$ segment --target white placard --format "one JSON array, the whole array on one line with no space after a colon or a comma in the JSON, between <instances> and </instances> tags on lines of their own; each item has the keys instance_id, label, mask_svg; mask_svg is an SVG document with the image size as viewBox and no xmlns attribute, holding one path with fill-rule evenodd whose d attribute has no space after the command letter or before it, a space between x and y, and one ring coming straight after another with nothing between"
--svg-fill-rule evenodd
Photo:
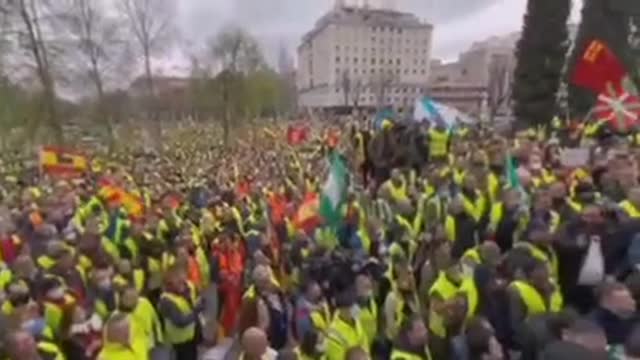
<instances>
[{"instance_id":1,"label":"white placard","mask_svg":"<svg viewBox=\"0 0 640 360\"><path fill-rule=\"evenodd\" d=\"M566 167L579 167L583 166L588 165L590 157L590 152L589 148L583 147L579 148L564 148L560 150L560 160L562 165Z\"/></svg>"}]
</instances>

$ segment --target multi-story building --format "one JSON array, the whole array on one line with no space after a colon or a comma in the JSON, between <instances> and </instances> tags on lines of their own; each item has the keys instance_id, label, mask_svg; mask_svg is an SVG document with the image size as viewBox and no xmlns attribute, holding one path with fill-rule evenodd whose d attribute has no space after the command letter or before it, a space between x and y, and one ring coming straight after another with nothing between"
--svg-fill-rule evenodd
<instances>
[{"instance_id":1,"label":"multi-story building","mask_svg":"<svg viewBox=\"0 0 640 360\"><path fill-rule=\"evenodd\" d=\"M517 43L520 38L520 32L514 32L503 36L494 36L482 41L473 43L469 49L460 54L456 61L445 63L439 60L433 60L431 64L431 71L429 83L429 95L436 100L456 107L461 110L475 115L488 116L510 116L511 85L516 64L515 52ZM568 24L569 38L573 40L577 32L577 24Z\"/></svg>"},{"instance_id":2,"label":"multi-story building","mask_svg":"<svg viewBox=\"0 0 640 360\"><path fill-rule=\"evenodd\" d=\"M298 58L297 82L299 106L309 108L327 108L347 106L374 107L390 105L400 108L407 108L413 106L415 99L425 93L429 75L432 41L433 26L421 20L413 14L395 10L389 1L382 1L383 7L373 7L366 2L359 5L346 4L346 0L337 0L335 7L319 19L312 30L305 35L297 50Z\"/></svg>"}]
</instances>

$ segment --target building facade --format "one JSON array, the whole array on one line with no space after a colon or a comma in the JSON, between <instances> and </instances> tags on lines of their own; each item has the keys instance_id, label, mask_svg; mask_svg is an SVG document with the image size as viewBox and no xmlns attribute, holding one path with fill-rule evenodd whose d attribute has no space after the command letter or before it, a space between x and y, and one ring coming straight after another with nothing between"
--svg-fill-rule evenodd
<instances>
[{"instance_id":1,"label":"building facade","mask_svg":"<svg viewBox=\"0 0 640 360\"><path fill-rule=\"evenodd\" d=\"M359 6L348 5L343 1L338 1L333 9L318 20L314 28L304 36L297 50L298 60L297 85L299 105L304 108L359 107L374 107L391 105L397 108L405 108L413 106L415 99L426 92L426 85L430 76L430 64L433 27L412 14L398 11L390 8L373 8L365 2Z\"/></svg>"}]
</instances>

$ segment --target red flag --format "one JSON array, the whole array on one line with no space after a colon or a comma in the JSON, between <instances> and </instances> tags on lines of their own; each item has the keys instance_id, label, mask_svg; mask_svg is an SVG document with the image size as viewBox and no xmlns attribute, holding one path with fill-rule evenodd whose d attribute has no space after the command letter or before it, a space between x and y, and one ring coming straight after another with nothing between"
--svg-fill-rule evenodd
<instances>
[{"instance_id":1,"label":"red flag","mask_svg":"<svg viewBox=\"0 0 640 360\"><path fill-rule=\"evenodd\" d=\"M627 72L623 65L612 51L601 40L593 40L586 49L583 55L576 65L573 75L572 80L575 85L587 88L599 94L607 91L607 84L611 83L619 91L622 87L622 79L626 76Z\"/></svg>"},{"instance_id":2,"label":"red flag","mask_svg":"<svg viewBox=\"0 0 640 360\"><path fill-rule=\"evenodd\" d=\"M303 143L307 140L308 134L308 128L299 125L297 126L292 126L290 125L287 130L287 140L290 145L298 145Z\"/></svg>"},{"instance_id":3,"label":"red flag","mask_svg":"<svg viewBox=\"0 0 640 360\"><path fill-rule=\"evenodd\" d=\"M319 224L320 226L321 220L318 212L319 204L319 197L317 193L312 192L305 194L305 198L294 217L294 223L295 227L304 231L308 234L312 232Z\"/></svg>"}]
</instances>

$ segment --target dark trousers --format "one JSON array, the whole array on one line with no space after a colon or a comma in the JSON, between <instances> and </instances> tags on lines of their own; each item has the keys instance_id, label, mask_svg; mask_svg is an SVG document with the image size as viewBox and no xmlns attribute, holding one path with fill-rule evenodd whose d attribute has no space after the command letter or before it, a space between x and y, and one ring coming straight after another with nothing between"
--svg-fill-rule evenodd
<instances>
[{"instance_id":1,"label":"dark trousers","mask_svg":"<svg viewBox=\"0 0 640 360\"><path fill-rule=\"evenodd\" d=\"M173 345L174 359L177 360L198 360L198 353L196 341L193 340L188 342Z\"/></svg>"}]
</instances>

